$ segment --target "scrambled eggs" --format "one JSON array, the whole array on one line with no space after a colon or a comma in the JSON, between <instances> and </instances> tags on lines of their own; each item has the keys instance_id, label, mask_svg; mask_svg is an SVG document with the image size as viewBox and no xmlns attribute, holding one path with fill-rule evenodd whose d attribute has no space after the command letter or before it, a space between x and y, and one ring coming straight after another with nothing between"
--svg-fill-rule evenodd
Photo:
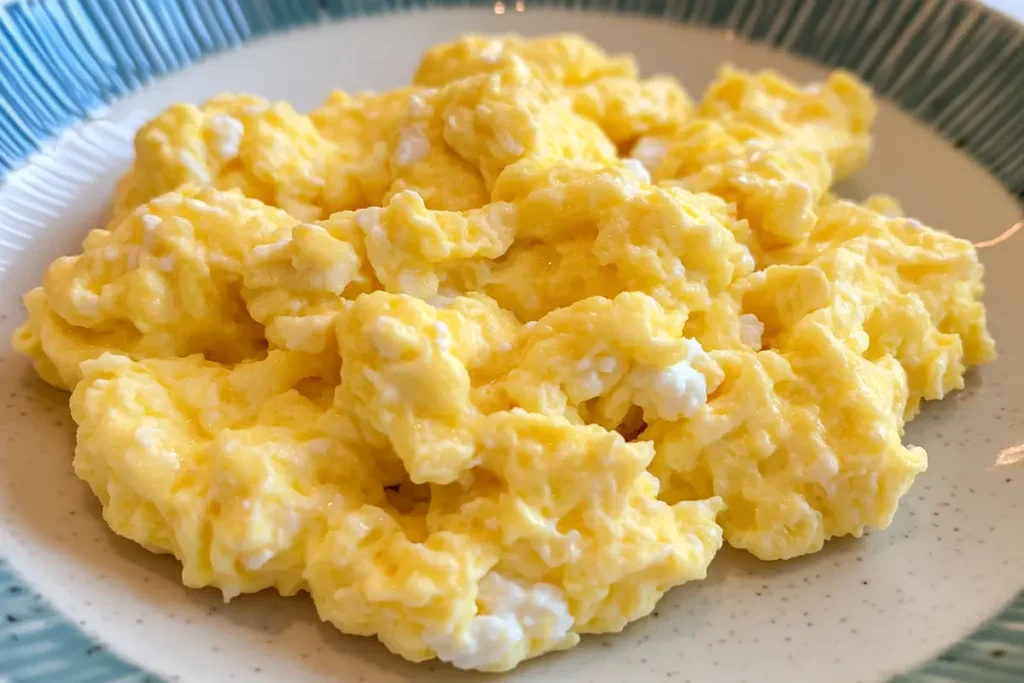
<instances>
[{"instance_id":1,"label":"scrambled eggs","mask_svg":"<svg viewBox=\"0 0 1024 683\"><path fill-rule=\"evenodd\" d=\"M322 616L347 633L375 636L410 661L438 658L461 668L502 671L541 653L572 647L582 634L616 631L650 612L668 588L703 577L723 541L770 561L815 552L830 538L884 528L927 459L924 450L900 442L921 403L962 388L965 369L994 358L982 303L982 267L971 244L903 217L895 200L877 196L860 205L834 197L829 187L865 164L875 106L867 89L845 72L802 88L774 74L723 69L696 106L672 78L638 79L635 63L569 35L534 39L471 37L429 49L408 88L380 94L334 93L309 116L250 95L220 95L201 106L175 105L138 131L134 166L118 185L112 223L87 235L81 255L59 258L25 300L30 315L14 340L47 382L68 390L79 431L74 467L95 493L114 532L181 561L186 586L218 586L226 597L272 587L286 595L307 590Z\"/></svg>"}]
</instances>

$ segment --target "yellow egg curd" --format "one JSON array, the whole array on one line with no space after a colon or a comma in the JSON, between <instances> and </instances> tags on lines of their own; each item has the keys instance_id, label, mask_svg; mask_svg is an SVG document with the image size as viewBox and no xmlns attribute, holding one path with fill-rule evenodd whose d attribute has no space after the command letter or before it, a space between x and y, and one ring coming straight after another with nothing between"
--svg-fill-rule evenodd
<instances>
[{"instance_id":1,"label":"yellow egg curd","mask_svg":"<svg viewBox=\"0 0 1024 683\"><path fill-rule=\"evenodd\" d=\"M574 646L582 634L614 632L649 613L668 588L703 577L723 541L768 561L817 552L828 539L886 527L927 457L900 437L921 404L963 387L964 371L995 356L982 305L982 269L972 244L903 217L895 201L879 196L859 205L833 196L829 187L866 163L876 106L864 85L845 72L802 88L772 73L723 68L697 105L669 76L640 80L631 57L611 56L575 35L530 39L471 36L427 51L409 87L380 94L333 93L310 115L249 95L221 94L200 107L178 103L145 125L135 137L135 163L116 188L113 221L86 236L81 254L57 259L25 301L30 315L13 340L49 384L69 390L78 433L74 469L101 501L105 520L116 533L181 561L187 587L217 586L227 597L268 588L311 595L321 616L346 633L373 636L410 661L438 658L461 668L502 671L538 654Z\"/></svg>"}]
</instances>

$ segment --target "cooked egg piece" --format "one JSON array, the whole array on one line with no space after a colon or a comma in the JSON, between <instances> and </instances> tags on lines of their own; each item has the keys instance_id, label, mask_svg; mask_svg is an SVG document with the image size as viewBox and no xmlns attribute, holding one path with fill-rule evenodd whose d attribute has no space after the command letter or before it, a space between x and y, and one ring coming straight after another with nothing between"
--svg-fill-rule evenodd
<instances>
[{"instance_id":1,"label":"cooked egg piece","mask_svg":"<svg viewBox=\"0 0 1024 683\"><path fill-rule=\"evenodd\" d=\"M806 243L766 254L765 261L800 264L828 259L840 249L856 253L863 259L861 282L851 287L862 293L872 292L885 310L867 321L872 347L866 352L873 357L892 353L908 372L909 394L906 413L907 420L917 413L921 400L942 399L949 391L962 388L966 368L989 362L995 357L995 345L987 330L986 311L981 301L984 269L978 259L977 251L971 243L899 215L889 216L872 209L872 205L894 214L900 214L889 199L877 198L867 207L839 200L819 209L820 217ZM871 286L863 277L877 283Z\"/></svg>"},{"instance_id":2,"label":"cooked egg piece","mask_svg":"<svg viewBox=\"0 0 1024 683\"><path fill-rule=\"evenodd\" d=\"M225 94L214 97L199 107L189 104L175 104L140 129L135 136L135 160L131 169L118 183L114 205L115 219L163 193L176 190L184 185L210 186L225 190L238 189L246 196L285 210L299 220L315 220L323 215L323 194L328 162L339 153L332 143L322 137L308 117L298 113L287 102L271 102L258 96Z\"/></svg>"},{"instance_id":3,"label":"cooked egg piece","mask_svg":"<svg viewBox=\"0 0 1024 683\"><path fill-rule=\"evenodd\" d=\"M262 328L250 318L241 295L242 262L246 253L261 243L269 243L295 222L289 214L244 197L236 191L222 192L209 187L186 186L179 192L166 193L112 222L108 229L92 230L83 243L83 254L59 258L49 266L43 285L26 297L30 318L15 334L15 347L35 360L46 380L71 390L80 378L78 363L107 351L127 354L135 358L166 358L202 353L211 359L229 363L262 355L266 347Z\"/></svg>"},{"instance_id":4,"label":"cooked egg piece","mask_svg":"<svg viewBox=\"0 0 1024 683\"><path fill-rule=\"evenodd\" d=\"M721 505L717 499L668 505L657 499L657 481L644 469L654 453L648 444L628 444L615 432L515 410L490 414L480 422L477 466L455 483L432 486L425 526L413 534L378 505L338 511L329 517L327 536L311 550L306 577L320 615L345 632L377 636L392 650L415 662L437 657L458 667L494 671L508 670L526 658L575 645L582 633L618 631L628 622L648 614L668 587L705 577L709 561L721 544L720 530L713 520Z\"/></svg>"},{"instance_id":5,"label":"cooked egg piece","mask_svg":"<svg viewBox=\"0 0 1024 683\"><path fill-rule=\"evenodd\" d=\"M178 557L185 586L219 588L225 597L272 588L286 595L308 591L321 617L346 633L375 637L409 661L436 659L462 669L503 672L530 658L576 645L582 634L615 632L649 613L671 587L703 578L723 541L768 561L818 552L828 539L886 528L928 456L900 439L922 404L963 387L966 370L995 357L982 302L984 269L972 244L909 219L894 199L878 195L859 204L839 198L832 186L865 163L876 106L867 87L845 72L802 88L773 73L722 68L696 109L673 78L640 79L633 58L613 56L575 35L468 37L429 49L409 87L381 93L332 93L309 116L253 96L222 94L200 106L174 105L139 130L134 166L118 185L113 221L85 237L81 254L58 258L25 300L29 316L13 339L44 380L69 391L77 432L74 470L92 489L112 530L152 551Z\"/></svg>"},{"instance_id":6,"label":"cooked egg piece","mask_svg":"<svg viewBox=\"0 0 1024 683\"><path fill-rule=\"evenodd\" d=\"M467 36L453 42L434 46L424 56L413 79L416 84L436 87L467 76L494 71L505 57L522 59L539 80L563 93L577 113L596 123L616 145L628 146L641 135L669 130L681 124L693 114L693 103L676 79L664 75L640 81L633 58L626 56L610 56L594 44L573 35L555 35L529 39L511 35L505 37Z\"/></svg>"},{"instance_id":7,"label":"cooked egg piece","mask_svg":"<svg viewBox=\"0 0 1024 683\"><path fill-rule=\"evenodd\" d=\"M474 271L475 285L523 320L533 320L588 296L613 296L626 290L648 293L665 306L694 312L709 306L713 296L755 267L748 248L735 240L744 230L723 201L709 195L699 195L677 188L656 188L631 170L580 171L555 169L512 190L501 184L503 194L526 194L524 199L514 202L519 210L517 235L533 238L513 245L501 260Z\"/></svg>"},{"instance_id":8,"label":"cooked egg piece","mask_svg":"<svg viewBox=\"0 0 1024 683\"><path fill-rule=\"evenodd\" d=\"M641 436L654 442L658 454L651 470L661 479L663 496L668 501L701 499L711 494L721 496L727 508L719 517L727 543L766 560L786 559L820 550L827 539L846 535L861 536L866 528L884 529L890 523L900 498L927 464L925 451L900 444L903 405L907 391L903 372L891 356L872 363L848 348L834 332L816 321L806 321L786 352L720 351L710 355L724 369L724 379L714 397L694 417L675 422L654 422Z\"/></svg>"},{"instance_id":9,"label":"cooked egg piece","mask_svg":"<svg viewBox=\"0 0 1024 683\"><path fill-rule=\"evenodd\" d=\"M838 71L824 83L802 88L770 71L750 73L723 66L703 97L695 118L667 134L640 138L631 154L650 168L653 180L719 195L737 204L739 217L750 221L758 245L800 244L817 221L816 207L833 182L844 179L865 164L870 148L869 130L877 111L868 89L853 76Z\"/></svg>"},{"instance_id":10,"label":"cooked egg piece","mask_svg":"<svg viewBox=\"0 0 1024 683\"><path fill-rule=\"evenodd\" d=\"M308 589L321 615L347 633L377 636L391 649L414 661L436 657L460 667L499 672L547 651L573 646L583 633L615 631L650 612L666 589L702 577L721 543L718 499L669 505L658 499L658 481L646 470L655 452L648 443L627 443L618 433L516 409L465 420L474 461L467 470L448 438L423 439L420 424L391 419L388 434L398 444L417 437L421 449L408 474L415 478L426 463L445 464L461 472L453 481L432 484L399 509L385 488L391 464L373 447L353 448L359 437L344 430L353 394L337 387L338 357L272 350L266 359L227 368L196 357L138 362L110 354L82 363L84 377L72 395L72 411L80 427L75 470L95 491L111 529L153 551L173 553L182 563L185 585L219 587L226 599L272 586L286 595ZM448 318L451 338L433 336L437 351L471 367L487 363L486 350L512 338L517 324L506 317L503 329L486 318L502 314L488 301L464 297L440 312L412 297L380 293L359 297L352 305L363 327L338 323L357 337L342 344L342 388L353 372L375 368L382 394L395 385L415 408L440 417L445 408L424 404L414 393L417 374L438 370L430 355L394 354L410 337L380 332L377 325L402 313ZM359 363L359 341L373 344L389 362ZM452 384L441 374L426 391ZM385 305L393 315L374 316Z\"/></svg>"},{"instance_id":11,"label":"cooked egg piece","mask_svg":"<svg viewBox=\"0 0 1024 683\"><path fill-rule=\"evenodd\" d=\"M317 424L330 408L330 390L336 380L317 390L315 383L337 373L337 358L274 351L266 358L229 369L196 356L181 359L132 361L109 353L82 363L83 378L71 397L72 414L79 427L74 465L76 474L88 483L104 507L104 518L114 531L155 552L172 553L183 563L182 581L189 587L216 586L227 598L273 586L287 596L306 587L302 576L306 538L322 532L322 509L336 500L382 496L372 460L325 439Z\"/></svg>"}]
</instances>

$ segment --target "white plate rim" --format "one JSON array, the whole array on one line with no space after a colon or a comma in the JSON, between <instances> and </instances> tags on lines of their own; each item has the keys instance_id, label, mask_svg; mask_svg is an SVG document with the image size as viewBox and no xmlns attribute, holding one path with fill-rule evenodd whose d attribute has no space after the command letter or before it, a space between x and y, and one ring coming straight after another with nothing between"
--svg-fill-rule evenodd
<instances>
[{"instance_id":1,"label":"white plate rim","mask_svg":"<svg viewBox=\"0 0 1024 683\"><path fill-rule=\"evenodd\" d=\"M766 43L831 67L847 68L983 166L1020 202L1024 202L1024 84L1024 27L980 3L967 0L885 0L854 22L842 23L835 0L744 2L740 0L548 0L528 5L639 15L729 31L750 41ZM114 0L79 0L68 2L15 0L0 8L0 56L12 57L0 71L0 183L45 158L46 148L57 135L103 116L106 105L152 81L210 55L265 35L323 21L337 21L365 15L454 6L506 7L498 0L263 0L179 0L178 4L149 0L125 3ZM0 556L0 674L17 673L11 680L47 680L61 671L74 671L78 681L157 681L161 680L118 656L55 611ZM893 680L921 683L938 680L1013 681L1024 679L1024 590L999 614L934 659ZM832 21L835 31L828 41L805 27ZM22 239L5 227L3 209L0 205L0 239ZM968 106L977 100L991 103L981 108ZM935 60L919 58L929 48ZM871 21L880 12L887 21Z\"/></svg>"}]
</instances>

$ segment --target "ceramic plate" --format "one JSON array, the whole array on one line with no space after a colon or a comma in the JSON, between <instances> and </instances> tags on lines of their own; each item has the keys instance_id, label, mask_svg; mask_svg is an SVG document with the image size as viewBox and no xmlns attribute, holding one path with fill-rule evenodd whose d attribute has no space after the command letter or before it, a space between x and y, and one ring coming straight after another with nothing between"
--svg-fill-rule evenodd
<instances>
[{"instance_id":1,"label":"ceramic plate","mask_svg":"<svg viewBox=\"0 0 1024 683\"><path fill-rule=\"evenodd\" d=\"M107 530L92 495L70 470L74 433L65 395L43 385L10 347L11 332L25 318L19 295L40 281L46 265L57 255L75 252L86 230L103 222L113 181L129 164L131 135L140 122L176 100L198 102L219 91L251 91L310 109L331 89L385 89L404 83L425 46L467 32L580 32L610 50L635 52L645 72L671 72L698 94L723 60L751 68L770 67L802 81L822 78L826 66L855 70L883 96L872 162L840 191L854 199L879 190L899 196L910 216L983 244L990 328L999 345L999 361L969 375L966 390L928 408L909 427L906 441L927 447L931 465L906 497L890 529L861 539L832 541L822 553L795 561L768 564L726 549L712 565L709 579L669 592L654 614L615 636L586 638L578 648L525 665L506 680L611 683L654 680L741 681L1024 680L1024 534L1024 322L1019 295L1024 239L1003 234L1020 220L1024 187L1024 30L1008 18L974 3L907 0L879 2L790 1L590 0L536 4L532 0L469 4L378 0L35 0L0 7L0 174L8 174L0 190L0 650L0 681L299 680L398 682L483 680L436 664L408 665L372 640L345 636L319 622L309 599L250 594L225 605L217 592L182 589L176 561L151 555Z\"/></svg>"}]
</instances>

